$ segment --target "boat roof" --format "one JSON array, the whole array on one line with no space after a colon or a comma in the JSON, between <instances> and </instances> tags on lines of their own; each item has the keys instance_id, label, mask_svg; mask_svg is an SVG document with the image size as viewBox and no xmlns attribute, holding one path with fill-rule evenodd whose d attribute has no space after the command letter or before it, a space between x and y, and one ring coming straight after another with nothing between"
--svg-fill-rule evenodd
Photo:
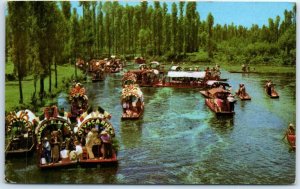
<instances>
[{"instance_id":1,"label":"boat roof","mask_svg":"<svg viewBox=\"0 0 300 189\"><path fill-rule=\"evenodd\" d=\"M207 81L207 85L209 85L210 86L214 84L219 85L223 85L228 86L230 85L226 82L219 81L215 80L209 80Z\"/></svg>"},{"instance_id":2,"label":"boat roof","mask_svg":"<svg viewBox=\"0 0 300 189\"><path fill-rule=\"evenodd\" d=\"M210 89L208 92L213 95L217 93L229 93L229 92L221 88L212 88L214 89Z\"/></svg>"},{"instance_id":3,"label":"boat roof","mask_svg":"<svg viewBox=\"0 0 300 189\"><path fill-rule=\"evenodd\" d=\"M192 78L205 78L205 74L207 74L203 71L199 72L200 71L191 71L193 72L185 71L169 71L168 73L168 77L179 78L179 77L183 78L181 77Z\"/></svg>"}]
</instances>

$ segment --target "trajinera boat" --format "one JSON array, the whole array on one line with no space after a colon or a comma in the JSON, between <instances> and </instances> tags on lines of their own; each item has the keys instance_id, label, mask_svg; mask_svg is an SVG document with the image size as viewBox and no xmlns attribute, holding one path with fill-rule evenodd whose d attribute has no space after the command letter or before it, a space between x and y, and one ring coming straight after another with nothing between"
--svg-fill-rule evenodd
<instances>
[{"instance_id":1,"label":"trajinera boat","mask_svg":"<svg viewBox=\"0 0 300 189\"><path fill-rule=\"evenodd\" d=\"M294 150L296 149L296 130L295 126L291 123L290 123L286 131L285 136L291 148Z\"/></svg>"},{"instance_id":2,"label":"trajinera boat","mask_svg":"<svg viewBox=\"0 0 300 189\"><path fill-rule=\"evenodd\" d=\"M206 86L207 90L201 90L200 93L206 98L213 98L215 97L211 95L208 91L213 88L217 88L221 87L225 90L227 90L228 86L229 88L230 86L227 82L212 80L210 80L206 82Z\"/></svg>"},{"instance_id":3,"label":"trajinera boat","mask_svg":"<svg viewBox=\"0 0 300 189\"><path fill-rule=\"evenodd\" d=\"M136 83L136 75L133 73L129 72L125 74L124 73L123 82L123 87L121 97L121 102L123 109L122 119L138 119L143 114L144 108L144 99L142 91Z\"/></svg>"},{"instance_id":4,"label":"trajinera boat","mask_svg":"<svg viewBox=\"0 0 300 189\"><path fill-rule=\"evenodd\" d=\"M74 135L71 128L71 124L66 117L61 117L58 115L58 111L56 106L49 107L45 107L44 112L45 118L39 124L35 131L37 138L37 149L38 167L42 169L57 168L73 167L77 166L77 160L70 157L70 152L75 150L74 145Z\"/></svg>"},{"instance_id":5,"label":"trajinera boat","mask_svg":"<svg viewBox=\"0 0 300 189\"><path fill-rule=\"evenodd\" d=\"M113 127L111 123L107 119L104 115L98 112L92 112L84 118L84 119L80 124L78 128L77 135L77 141L76 148L82 148L82 154L76 156L79 160L79 164L83 166L92 166L98 164L108 164L117 163L117 158L116 151L114 148L114 142L113 137L115 137L115 132Z\"/></svg>"},{"instance_id":6,"label":"trajinera boat","mask_svg":"<svg viewBox=\"0 0 300 189\"><path fill-rule=\"evenodd\" d=\"M76 120L81 114L87 110L88 106L88 97L87 97L85 88L79 83L76 83L72 88L69 95L69 99L71 104L71 112L70 119L72 123L77 122Z\"/></svg>"},{"instance_id":7,"label":"trajinera boat","mask_svg":"<svg viewBox=\"0 0 300 189\"><path fill-rule=\"evenodd\" d=\"M212 111L216 113L216 115L233 115L235 114L234 110L234 106L235 100L232 96L228 91L221 88L214 88L207 91L210 97L205 99L205 103ZM228 98L230 95L231 100Z\"/></svg>"},{"instance_id":8,"label":"trajinera boat","mask_svg":"<svg viewBox=\"0 0 300 189\"><path fill-rule=\"evenodd\" d=\"M16 113L14 112L11 112L7 115L6 120L6 135L7 143L5 151L6 158L13 157L32 155L35 149L35 139L34 130L38 123L38 119L34 114L34 113L29 110L22 110Z\"/></svg>"}]
</instances>

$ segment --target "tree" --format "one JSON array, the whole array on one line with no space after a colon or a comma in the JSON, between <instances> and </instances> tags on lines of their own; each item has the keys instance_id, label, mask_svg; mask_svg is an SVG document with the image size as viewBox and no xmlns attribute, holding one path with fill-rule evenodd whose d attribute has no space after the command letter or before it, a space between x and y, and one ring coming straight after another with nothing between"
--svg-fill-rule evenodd
<instances>
[{"instance_id":1,"label":"tree","mask_svg":"<svg viewBox=\"0 0 300 189\"><path fill-rule=\"evenodd\" d=\"M28 27L29 23L27 21L28 14L29 10L29 6L27 2L14 2L12 1L8 3L9 17L9 21L11 30L12 40L12 50L13 48L12 55L15 68L16 66L19 85L19 103L23 103L22 79L26 76L27 72L26 68L27 62L26 62L28 55L27 53L29 28Z\"/></svg>"},{"instance_id":2,"label":"tree","mask_svg":"<svg viewBox=\"0 0 300 189\"><path fill-rule=\"evenodd\" d=\"M177 32L178 28L177 11L177 6L175 2L173 2L172 5L172 10L171 27L171 52L174 53L178 53L179 46L178 44L179 42L177 40L178 30Z\"/></svg>"},{"instance_id":3,"label":"tree","mask_svg":"<svg viewBox=\"0 0 300 189\"><path fill-rule=\"evenodd\" d=\"M214 19L211 13L209 13L207 17L207 27L208 35L207 42L208 40L207 45L207 49L209 58L213 58L213 43L212 39L213 35L213 29Z\"/></svg>"}]
</instances>

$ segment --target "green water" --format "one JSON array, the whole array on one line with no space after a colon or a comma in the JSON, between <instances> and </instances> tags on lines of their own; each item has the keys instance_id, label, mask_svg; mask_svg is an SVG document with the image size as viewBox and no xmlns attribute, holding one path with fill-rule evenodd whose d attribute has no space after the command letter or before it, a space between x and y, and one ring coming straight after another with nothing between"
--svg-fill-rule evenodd
<instances>
[{"instance_id":1,"label":"green water","mask_svg":"<svg viewBox=\"0 0 300 189\"><path fill-rule=\"evenodd\" d=\"M204 99L197 89L149 88L142 88L145 101L145 111L143 117L136 121L121 121L122 108L120 103L121 85L121 75L110 75L102 82L94 83L90 82L85 83L90 101L95 105L100 105L113 115L111 121L115 129L120 148L118 154L119 163L117 167L86 168L76 168L65 170L42 171L37 168L35 156L21 159L6 160L5 174L9 179L18 183L94 183L117 184L289 184L295 181L295 152L289 151L289 146L282 138L289 122L296 122L296 90L295 75L262 75L254 74L250 75L222 73L225 78L230 78L228 82L237 90L239 82L243 82L253 100L242 102L238 100L235 107L236 114L232 117L216 117L204 103ZM266 79L272 79L280 96L279 100L266 97L263 88Z\"/></svg>"}]
</instances>

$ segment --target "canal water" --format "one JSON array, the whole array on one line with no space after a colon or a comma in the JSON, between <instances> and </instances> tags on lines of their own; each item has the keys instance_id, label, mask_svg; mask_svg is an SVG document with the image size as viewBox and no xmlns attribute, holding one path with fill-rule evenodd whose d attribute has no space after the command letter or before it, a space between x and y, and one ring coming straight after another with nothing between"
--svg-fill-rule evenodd
<instances>
[{"instance_id":1,"label":"canal water","mask_svg":"<svg viewBox=\"0 0 300 189\"><path fill-rule=\"evenodd\" d=\"M12 181L19 183L48 183L59 184L63 183L100 184L290 184L295 182L296 153L290 150L286 141L282 139L287 126L290 122L295 123L296 119L296 76L283 74L233 74L223 71L222 78L229 78L228 82L232 85L233 89L237 91L239 83L244 83L247 91L252 97L252 101L237 101L235 108L236 114L232 117L217 117L205 104L204 99L197 89L149 88L142 88L145 101L145 110L142 118L135 121L121 121L122 108L120 103L121 85L121 74L107 76L105 81L96 83L88 82L84 84L88 92L89 102L95 105L99 105L112 114L111 122L115 129L119 146L118 157L118 166L114 167L84 168L75 168L64 170L55 170L43 171L38 169L36 157L25 157L21 159L6 160L5 169L5 176ZM270 99L264 92L263 87L267 79L272 79L280 96L280 99Z\"/></svg>"}]
</instances>

